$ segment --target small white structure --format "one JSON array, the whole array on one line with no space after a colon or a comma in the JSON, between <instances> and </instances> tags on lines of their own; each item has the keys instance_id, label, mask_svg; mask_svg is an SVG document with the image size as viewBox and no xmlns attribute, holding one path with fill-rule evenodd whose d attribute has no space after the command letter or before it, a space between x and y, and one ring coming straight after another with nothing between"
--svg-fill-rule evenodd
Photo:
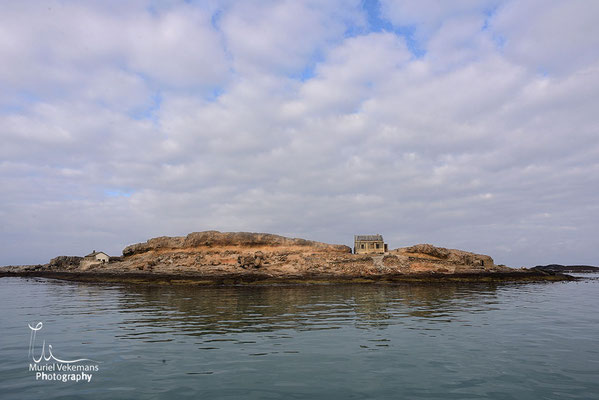
<instances>
[{"instance_id":1,"label":"small white structure","mask_svg":"<svg viewBox=\"0 0 599 400\"><path fill-rule=\"evenodd\" d=\"M94 250L93 252L85 256L84 258L92 260L98 261L102 263L106 263L109 262L109 257L106 253L102 252L97 252Z\"/></svg>"},{"instance_id":2,"label":"small white structure","mask_svg":"<svg viewBox=\"0 0 599 400\"><path fill-rule=\"evenodd\" d=\"M94 250L93 252L87 255L81 260L80 265L80 269L87 269L93 266L98 266L109 262L110 256L103 252L97 252Z\"/></svg>"}]
</instances>

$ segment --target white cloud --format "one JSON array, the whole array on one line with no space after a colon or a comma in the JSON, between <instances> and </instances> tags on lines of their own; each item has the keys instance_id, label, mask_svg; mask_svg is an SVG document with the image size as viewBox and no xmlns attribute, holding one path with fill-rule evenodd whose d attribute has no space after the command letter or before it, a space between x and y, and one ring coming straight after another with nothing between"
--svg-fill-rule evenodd
<instances>
[{"instance_id":1,"label":"white cloud","mask_svg":"<svg viewBox=\"0 0 599 400\"><path fill-rule=\"evenodd\" d=\"M36 1L12 2L5 6L0 17L0 58L6 61L0 65L0 86L15 92L28 91L45 96L77 95L82 86L90 84L89 77L109 74L105 87L116 86L115 91L121 85L113 80L118 73L129 84L141 77L150 79L145 84L154 87L212 87L221 85L228 74L228 66L220 35L211 25L211 16L203 10L184 5L154 15L144 6L111 8L76 2L48 2L41 6ZM107 72L118 68L118 72Z\"/></svg>"},{"instance_id":2,"label":"white cloud","mask_svg":"<svg viewBox=\"0 0 599 400\"><path fill-rule=\"evenodd\" d=\"M350 113L356 111L378 85L386 85L386 77L390 76L397 70L403 68L410 58L410 54L406 47L404 40L390 33L372 33L367 35L347 39L337 47L330 51L323 62L317 66L314 78L306 82L300 90L300 95L298 99L286 105L284 110L292 115L312 115L336 113Z\"/></svg>"},{"instance_id":3,"label":"white cloud","mask_svg":"<svg viewBox=\"0 0 599 400\"><path fill-rule=\"evenodd\" d=\"M413 27L419 40L425 40L444 24L457 18L468 17L489 13L496 7L500 0L455 0L451 1L437 0L380 0L381 6L382 16L387 19L397 26Z\"/></svg>"},{"instance_id":4,"label":"white cloud","mask_svg":"<svg viewBox=\"0 0 599 400\"><path fill-rule=\"evenodd\" d=\"M570 73L597 63L599 56L596 51L591 50L599 47L599 28L596 23L599 12L599 3L591 1L580 0L566 1L546 1L535 0L526 2L518 1L506 1L498 10L490 25L491 31L504 41L504 52L509 59L522 64L538 72L555 73Z\"/></svg>"},{"instance_id":5,"label":"white cloud","mask_svg":"<svg viewBox=\"0 0 599 400\"><path fill-rule=\"evenodd\" d=\"M493 54L495 50L495 44L490 35L482 31L486 18L482 15L469 15L454 18L444 23L428 42L426 58L437 69L461 68L466 64L482 59L484 59Z\"/></svg>"},{"instance_id":6,"label":"white cloud","mask_svg":"<svg viewBox=\"0 0 599 400\"><path fill-rule=\"evenodd\" d=\"M242 73L262 72L273 73L285 72L299 74L313 58L344 34L348 23L363 23L357 10L358 0L348 2L338 0L325 2L306 0L269 1L237 1L222 17L219 24L225 34L227 47L233 59L236 70Z\"/></svg>"},{"instance_id":7,"label":"white cloud","mask_svg":"<svg viewBox=\"0 0 599 400\"><path fill-rule=\"evenodd\" d=\"M127 25L124 30L126 43L123 55L132 69L156 79L160 83L167 86L172 85L186 87L198 85L203 86L217 86L223 82L228 72L228 67L220 36L211 25L211 16L201 10L186 6L172 11L168 11L159 16L151 16L147 15L138 20L132 15L129 20L123 22Z\"/></svg>"}]
</instances>

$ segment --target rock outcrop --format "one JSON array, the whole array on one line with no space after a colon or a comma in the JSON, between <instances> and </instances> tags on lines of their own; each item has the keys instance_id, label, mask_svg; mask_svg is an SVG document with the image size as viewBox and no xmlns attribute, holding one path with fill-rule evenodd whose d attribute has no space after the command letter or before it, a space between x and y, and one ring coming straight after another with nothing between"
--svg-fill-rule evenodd
<instances>
[{"instance_id":1,"label":"rock outcrop","mask_svg":"<svg viewBox=\"0 0 599 400\"><path fill-rule=\"evenodd\" d=\"M139 271L169 274L190 274L206 276L232 276L249 273L275 277L303 276L317 274L341 274L347 272L347 268L334 268L339 265L352 268L352 273L358 273L365 261L352 255L350 247L263 233L249 233L245 232L223 233L217 231L194 232L184 237L160 237L126 247L123 251L123 259L118 262L112 262L99 268L106 270Z\"/></svg>"},{"instance_id":2,"label":"rock outcrop","mask_svg":"<svg viewBox=\"0 0 599 400\"><path fill-rule=\"evenodd\" d=\"M409 247L392 250L391 254L406 258L410 267L413 272L423 272L430 271L442 273L457 273L483 271L499 271L506 270L506 266L496 266L492 258L488 256L454 249L450 249L434 246L430 244L420 244Z\"/></svg>"},{"instance_id":3,"label":"rock outcrop","mask_svg":"<svg viewBox=\"0 0 599 400\"><path fill-rule=\"evenodd\" d=\"M175 275L191 275L208 277L257 275L274 278L369 277L428 273L443 274L511 271L511 269L495 265L491 257L483 255L422 244L395 250L383 255L352 254L349 246L330 244L263 233L249 233L245 232L223 233L217 231L194 232L184 237L160 237L125 247L121 260L97 266L96 270L119 272L138 272Z\"/></svg>"},{"instance_id":4,"label":"rock outcrop","mask_svg":"<svg viewBox=\"0 0 599 400\"><path fill-rule=\"evenodd\" d=\"M123 250L123 256L129 256L150 251L205 247L209 248L214 247L258 247L262 246L277 247L306 247L334 252L351 253L351 247L340 245L334 245L302 239L292 238L271 234L263 233L233 232L222 233L217 231L193 232L185 237L160 237L151 239L145 242L128 246Z\"/></svg>"},{"instance_id":5,"label":"rock outcrop","mask_svg":"<svg viewBox=\"0 0 599 400\"><path fill-rule=\"evenodd\" d=\"M48 264L48 268L61 270L64 269L74 269L79 268L81 260L83 259L83 257L77 256L59 256L50 260Z\"/></svg>"}]
</instances>

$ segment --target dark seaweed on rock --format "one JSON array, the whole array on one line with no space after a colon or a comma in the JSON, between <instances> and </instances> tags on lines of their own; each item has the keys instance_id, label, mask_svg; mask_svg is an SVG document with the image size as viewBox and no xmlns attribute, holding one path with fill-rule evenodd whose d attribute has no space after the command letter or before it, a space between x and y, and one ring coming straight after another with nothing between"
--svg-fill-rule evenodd
<instances>
[{"instance_id":1,"label":"dark seaweed on rock","mask_svg":"<svg viewBox=\"0 0 599 400\"><path fill-rule=\"evenodd\" d=\"M570 265L550 264L543 266L536 266L532 268L534 270L547 272L562 273L599 273L599 267L592 266L586 265Z\"/></svg>"}]
</instances>

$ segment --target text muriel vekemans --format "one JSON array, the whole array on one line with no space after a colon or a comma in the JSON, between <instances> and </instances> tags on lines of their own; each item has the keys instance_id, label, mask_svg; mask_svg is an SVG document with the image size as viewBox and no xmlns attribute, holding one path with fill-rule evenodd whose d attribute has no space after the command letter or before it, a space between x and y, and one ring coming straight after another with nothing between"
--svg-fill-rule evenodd
<instances>
[{"instance_id":1,"label":"text muriel vekemans","mask_svg":"<svg viewBox=\"0 0 599 400\"><path fill-rule=\"evenodd\" d=\"M45 381L76 382L85 381L89 383L94 375L86 372L97 372L99 369L97 365L73 365L58 363L45 364L41 365L36 363L29 363L29 371L35 372L35 379Z\"/></svg>"},{"instance_id":2,"label":"text muriel vekemans","mask_svg":"<svg viewBox=\"0 0 599 400\"><path fill-rule=\"evenodd\" d=\"M35 379L43 381L74 382L91 382L94 373L99 371L98 362L90 359L83 358L72 360L65 360L56 357L53 353L51 344L46 345L46 341L44 339L40 354L37 358L33 355L35 346L37 332L41 330L43 326L43 322L38 322L35 326L29 325L31 331L30 340L29 353L32 359L33 363L29 363L29 372L35 372Z\"/></svg>"}]
</instances>

